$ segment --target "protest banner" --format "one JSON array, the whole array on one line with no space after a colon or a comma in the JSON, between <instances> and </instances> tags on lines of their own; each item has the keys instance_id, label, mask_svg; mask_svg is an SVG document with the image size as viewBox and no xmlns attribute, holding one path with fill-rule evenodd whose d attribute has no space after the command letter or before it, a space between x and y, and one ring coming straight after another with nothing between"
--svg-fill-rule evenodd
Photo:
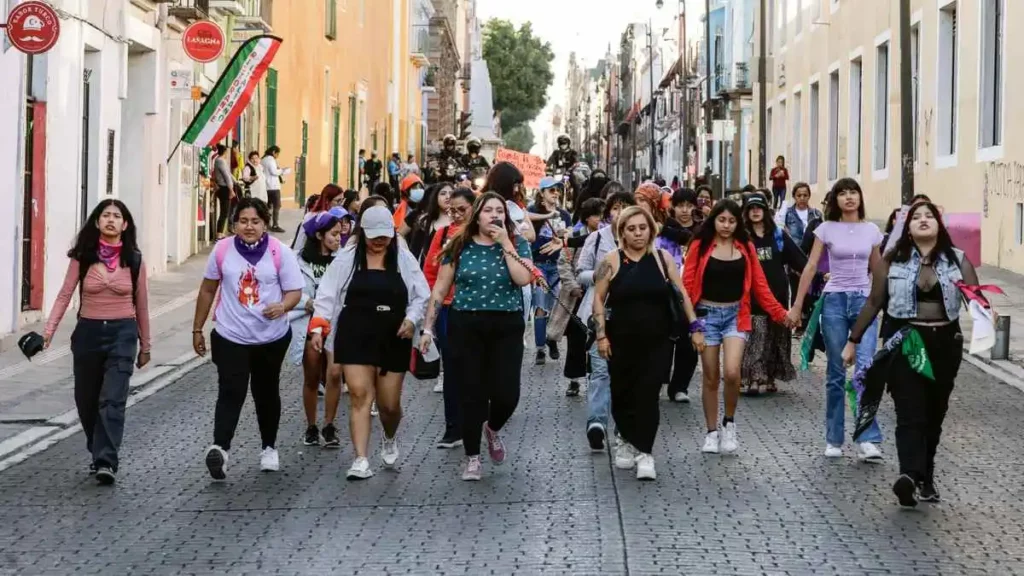
<instances>
[{"instance_id":1,"label":"protest banner","mask_svg":"<svg viewBox=\"0 0 1024 576\"><path fill-rule=\"evenodd\" d=\"M531 189L537 189L541 180L546 174L546 166L543 159L534 155L505 148L499 148L495 155L495 163L500 162L508 162L516 166L523 174L525 187Z\"/></svg>"}]
</instances>

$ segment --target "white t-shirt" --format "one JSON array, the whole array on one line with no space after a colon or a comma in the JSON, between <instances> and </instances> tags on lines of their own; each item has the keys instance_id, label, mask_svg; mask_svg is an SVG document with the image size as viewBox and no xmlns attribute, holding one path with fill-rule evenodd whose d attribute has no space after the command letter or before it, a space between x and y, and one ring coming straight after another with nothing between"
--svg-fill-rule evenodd
<instances>
[{"instance_id":1,"label":"white t-shirt","mask_svg":"<svg viewBox=\"0 0 1024 576\"><path fill-rule=\"evenodd\" d=\"M804 210L796 209L795 210L798 216L802 222L805 229L808 223L809 208Z\"/></svg>"}]
</instances>

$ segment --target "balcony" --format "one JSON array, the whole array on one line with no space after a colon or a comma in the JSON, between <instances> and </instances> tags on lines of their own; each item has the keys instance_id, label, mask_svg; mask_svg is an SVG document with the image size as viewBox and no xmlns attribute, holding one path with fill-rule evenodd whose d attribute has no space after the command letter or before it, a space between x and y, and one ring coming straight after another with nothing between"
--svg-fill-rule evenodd
<instances>
[{"instance_id":1,"label":"balcony","mask_svg":"<svg viewBox=\"0 0 1024 576\"><path fill-rule=\"evenodd\" d=\"M425 24L423 25L410 25L409 48L410 58L413 64L417 67L421 68L431 65L428 56L430 49L430 26Z\"/></svg>"},{"instance_id":2,"label":"balcony","mask_svg":"<svg viewBox=\"0 0 1024 576\"><path fill-rule=\"evenodd\" d=\"M178 0L174 5L170 6L168 12L169 16L178 18L187 21L195 21L208 18L210 11L210 0Z\"/></svg>"},{"instance_id":3,"label":"balcony","mask_svg":"<svg viewBox=\"0 0 1024 576\"><path fill-rule=\"evenodd\" d=\"M447 27L449 36L454 40L457 28L457 0L431 0L435 10L435 15L431 18L431 23L435 23L442 24Z\"/></svg>"},{"instance_id":4,"label":"balcony","mask_svg":"<svg viewBox=\"0 0 1024 576\"><path fill-rule=\"evenodd\" d=\"M242 15L236 18L236 32L244 31L253 34L267 34L272 32L272 24L273 0L240 0L243 7L243 11Z\"/></svg>"},{"instance_id":5,"label":"balcony","mask_svg":"<svg viewBox=\"0 0 1024 576\"><path fill-rule=\"evenodd\" d=\"M749 68L747 62L737 62L729 69L722 72L722 77L719 85L721 93L729 97L752 95L752 85L750 80Z\"/></svg>"},{"instance_id":6,"label":"balcony","mask_svg":"<svg viewBox=\"0 0 1024 576\"><path fill-rule=\"evenodd\" d=\"M462 65L458 78L458 79L463 81L464 89L465 93L469 91L472 77L472 63L467 62Z\"/></svg>"},{"instance_id":7,"label":"balcony","mask_svg":"<svg viewBox=\"0 0 1024 576\"><path fill-rule=\"evenodd\" d=\"M208 0L210 9L219 10L224 13L236 16L242 15L244 12L244 8L242 2L238 0Z\"/></svg>"}]
</instances>

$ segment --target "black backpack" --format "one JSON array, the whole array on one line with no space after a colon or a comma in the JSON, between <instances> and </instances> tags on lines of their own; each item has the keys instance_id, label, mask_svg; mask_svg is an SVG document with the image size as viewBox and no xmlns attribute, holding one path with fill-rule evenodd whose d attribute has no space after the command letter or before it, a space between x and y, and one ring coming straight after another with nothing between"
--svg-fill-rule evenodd
<instances>
[{"instance_id":1,"label":"black backpack","mask_svg":"<svg viewBox=\"0 0 1024 576\"><path fill-rule=\"evenodd\" d=\"M129 262L132 286L132 297L133 307L137 302L138 279L140 274L142 259L142 254L136 251L131 254ZM81 266L80 264L78 281L80 302L79 307L79 318L80 316L81 302L83 297L82 293L84 288L84 280L91 266Z\"/></svg>"}]
</instances>

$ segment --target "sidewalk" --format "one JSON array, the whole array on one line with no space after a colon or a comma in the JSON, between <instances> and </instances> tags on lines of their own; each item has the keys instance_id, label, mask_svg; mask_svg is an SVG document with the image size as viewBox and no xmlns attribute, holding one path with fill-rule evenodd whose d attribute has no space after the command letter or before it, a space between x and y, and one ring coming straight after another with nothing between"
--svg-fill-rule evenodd
<instances>
[{"instance_id":1,"label":"sidewalk","mask_svg":"<svg viewBox=\"0 0 1024 576\"><path fill-rule=\"evenodd\" d=\"M77 305L73 304L66 313L49 349L28 361L16 346L0 352L0 456L12 446L47 436L77 422L73 393L72 359L69 346L70 336L74 329ZM196 359L191 343L191 326L196 295L209 253L209 249L192 257L184 263L150 279L149 283L152 350L152 359L147 367L134 373L131 380L132 393L181 366ZM287 232L277 236L289 244L302 215L299 210L282 210L281 224ZM32 331L43 332L43 323L25 326L18 335Z\"/></svg>"},{"instance_id":2,"label":"sidewalk","mask_svg":"<svg viewBox=\"0 0 1024 576\"><path fill-rule=\"evenodd\" d=\"M994 284L1001 288L1007 295L986 294L995 311L1001 316L1011 316L1010 337L1010 361L1015 365L1024 369L1024 315L1024 276L1007 270L991 266L981 266L977 270L981 284ZM972 322L969 314L961 314L961 325L966 338L969 338Z\"/></svg>"}]
</instances>

